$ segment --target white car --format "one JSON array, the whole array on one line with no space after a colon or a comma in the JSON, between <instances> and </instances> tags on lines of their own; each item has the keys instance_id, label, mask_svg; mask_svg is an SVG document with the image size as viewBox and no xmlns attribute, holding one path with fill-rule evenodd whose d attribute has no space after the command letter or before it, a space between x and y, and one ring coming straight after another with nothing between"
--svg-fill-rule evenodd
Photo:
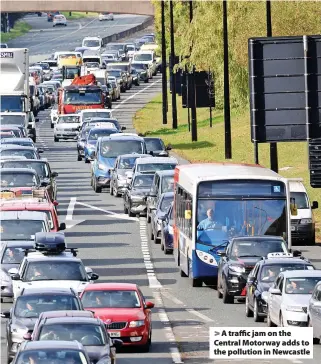
<instances>
[{"instance_id":1,"label":"white car","mask_svg":"<svg viewBox=\"0 0 321 364\"><path fill-rule=\"evenodd\" d=\"M131 60L133 57L136 51L136 48L134 44L127 44L127 54L129 59Z\"/></svg>"},{"instance_id":2,"label":"white car","mask_svg":"<svg viewBox=\"0 0 321 364\"><path fill-rule=\"evenodd\" d=\"M107 109L86 109L79 112L80 120L80 125L82 125L84 121L85 121L92 118L100 118L109 119L113 118L112 111L113 110Z\"/></svg>"},{"instance_id":3,"label":"white car","mask_svg":"<svg viewBox=\"0 0 321 364\"><path fill-rule=\"evenodd\" d=\"M315 287L310 300L309 302L308 315L309 315L308 320L308 326L313 327L313 336L315 345L320 343L321 333L321 282L319 282Z\"/></svg>"},{"instance_id":4,"label":"white car","mask_svg":"<svg viewBox=\"0 0 321 364\"><path fill-rule=\"evenodd\" d=\"M79 294L85 289L87 285L98 279L98 275L94 274L91 268L85 267L81 259L77 258L77 250L73 249L67 249L64 243L64 248L54 251L52 247L56 244L61 246L60 241L65 239L63 234L59 233L37 233L35 239L37 242L37 237L41 234L42 240L47 239L50 244L50 250L47 249L48 245L44 244L41 249L37 248L37 243L35 249L27 253L20 265L19 269L15 268L11 268L8 272L12 278L13 284L13 294L15 300L19 295L21 290L26 287L39 289L44 288L56 287L65 288L72 288Z\"/></svg>"},{"instance_id":5,"label":"white car","mask_svg":"<svg viewBox=\"0 0 321 364\"><path fill-rule=\"evenodd\" d=\"M67 20L65 16L61 14L57 14L59 15L55 15L53 19L53 27L57 26L58 25L67 26Z\"/></svg>"},{"instance_id":6,"label":"white car","mask_svg":"<svg viewBox=\"0 0 321 364\"><path fill-rule=\"evenodd\" d=\"M109 21L109 20L113 21L114 20L114 16L113 13L100 13L98 17L99 21L103 21L105 20Z\"/></svg>"},{"instance_id":7,"label":"white car","mask_svg":"<svg viewBox=\"0 0 321 364\"><path fill-rule=\"evenodd\" d=\"M50 114L51 120L51 128L54 128L54 125L57 123L58 119L58 109L57 105L54 105L51 110Z\"/></svg>"},{"instance_id":8,"label":"white car","mask_svg":"<svg viewBox=\"0 0 321 364\"><path fill-rule=\"evenodd\" d=\"M64 114L58 116L58 120L56 124L54 126L54 141L58 143L60 139L76 139L79 133L80 126L80 118L79 114Z\"/></svg>"},{"instance_id":9,"label":"white car","mask_svg":"<svg viewBox=\"0 0 321 364\"><path fill-rule=\"evenodd\" d=\"M276 326L285 327L289 326L298 327L308 326L308 311L309 301L316 285L321 279L321 270L295 270L293 271L286 271L279 274L276 279L273 285L266 294L264 298L268 305L267 320L268 327Z\"/></svg>"}]
</instances>

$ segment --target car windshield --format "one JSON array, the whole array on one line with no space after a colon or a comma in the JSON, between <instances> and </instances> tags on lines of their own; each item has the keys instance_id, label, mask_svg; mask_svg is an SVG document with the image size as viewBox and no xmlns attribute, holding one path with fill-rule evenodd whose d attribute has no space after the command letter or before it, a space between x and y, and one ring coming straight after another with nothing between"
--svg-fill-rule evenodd
<instances>
[{"instance_id":1,"label":"car windshield","mask_svg":"<svg viewBox=\"0 0 321 364\"><path fill-rule=\"evenodd\" d=\"M137 172L145 172L150 171L151 173L154 172L164 170L174 170L176 166L176 163L148 163L144 164L141 164L137 165Z\"/></svg>"},{"instance_id":2,"label":"car windshield","mask_svg":"<svg viewBox=\"0 0 321 364\"><path fill-rule=\"evenodd\" d=\"M30 261L24 273L23 281L29 282L30 281L62 280L77 281L81 281L88 282L88 277L84 269L83 265L79 262L52 260L54 261L35 261L37 262Z\"/></svg>"},{"instance_id":3,"label":"car windshield","mask_svg":"<svg viewBox=\"0 0 321 364\"><path fill-rule=\"evenodd\" d=\"M82 297L82 303L85 309L86 308L137 308L141 307L140 299L136 291L124 290L103 290L101 291L97 290L89 291L85 291Z\"/></svg>"},{"instance_id":4,"label":"car windshield","mask_svg":"<svg viewBox=\"0 0 321 364\"><path fill-rule=\"evenodd\" d=\"M38 350L29 350L20 352L16 361L15 360L15 364L46 363L56 363L63 364L67 363L80 364L89 364L87 359L83 352L74 350L47 349Z\"/></svg>"},{"instance_id":5,"label":"car windshield","mask_svg":"<svg viewBox=\"0 0 321 364\"><path fill-rule=\"evenodd\" d=\"M16 317L33 318L38 317L42 312L68 310L79 310L79 305L76 298L68 295L50 294L44 295L41 294L37 295L33 295L19 296L17 299L14 313Z\"/></svg>"},{"instance_id":6,"label":"car windshield","mask_svg":"<svg viewBox=\"0 0 321 364\"><path fill-rule=\"evenodd\" d=\"M76 321L73 323L68 323L46 324L43 325L39 333L39 340L53 340L72 341L76 340L85 346L102 346L106 344L105 336L102 329L100 325L94 324L89 324L79 323Z\"/></svg>"},{"instance_id":7,"label":"car windshield","mask_svg":"<svg viewBox=\"0 0 321 364\"><path fill-rule=\"evenodd\" d=\"M230 255L231 259L237 260L248 257L266 257L270 253L287 253L286 243L281 239L269 240L268 237L265 239L247 239L237 240L233 242L230 251Z\"/></svg>"},{"instance_id":8,"label":"car windshield","mask_svg":"<svg viewBox=\"0 0 321 364\"><path fill-rule=\"evenodd\" d=\"M138 157L121 157L119 161L119 165L118 168L121 169L132 169L135 163L135 162Z\"/></svg>"},{"instance_id":9,"label":"car windshield","mask_svg":"<svg viewBox=\"0 0 321 364\"><path fill-rule=\"evenodd\" d=\"M59 124L68 123L79 123L79 118L81 117L77 116L60 116L58 122Z\"/></svg>"},{"instance_id":10,"label":"car windshield","mask_svg":"<svg viewBox=\"0 0 321 364\"><path fill-rule=\"evenodd\" d=\"M152 58L152 54L138 54L134 55L134 60L137 61L152 61L153 57Z\"/></svg>"},{"instance_id":11,"label":"car windshield","mask_svg":"<svg viewBox=\"0 0 321 364\"><path fill-rule=\"evenodd\" d=\"M281 264L265 265L263 266L261 272L260 277L260 281L264 282L265 283L273 283L280 272L292 270L306 270L304 269L312 270L314 269L312 265L301 264L297 264L289 263L287 264L283 263L279 263Z\"/></svg>"},{"instance_id":12,"label":"car windshield","mask_svg":"<svg viewBox=\"0 0 321 364\"><path fill-rule=\"evenodd\" d=\"M109 70L108 72L110 76L117 77L115 78L119 78L123 75L121 75L121 71L113 70Z\"/></svg>"},{"instance_id":13,"label":"car windshield","mask_svg":"<svg viewBox=\"0 0 321 364\"><path fill-rule=\"evenodd\" d=\"M19 173L2 171L1 174L1 187L33 187L38 185L39 184L35 175L36 174L30 173Z\"/></svg>"},{"instance_id":14,"label":"car windshield","mask_svg":"<svg viewBox=\"0 0 321 364\"><path fill-rule=\"evenodd\" d=\"M114 129L103 129L99 130L95 129L97 130L91 130L89 133L88 137L88 141L92 141L99 140L97 139L104 136L108 136L112 134L118 133L118 131Z\"/></svg>"},{"instance_id":15,"label":"car windshield","mask_svg":"<svg viewBox=\"0 0 321 364\"><path fill-rule=\"evenodd\" d=\"M83 46L86 47L99 47L100 45L100 41L98 40L84 40L83 42Z\"/></svg>"},{"instance_id":16,"label":"car windshield","mask_svg":"<svg viewBox=\"0 0 321 364\"><path fill-rule=\"evenodd\" d=\"M48 63L39 63L39 66L42 67L43 70L49 70L50 68Z\"/></svg>"},{"instance_id":17,"label":"car windshield","mask_svg":"<svg viewBox=\"0 0 321 364\"><path fill-rule=\"evenodd\" d=\"M162 190L161 188L162 193L169 192L174 192L174 176L164 176L162 179Z\"/></svg>"},{"instance_id":18,"label":"car windshield","mask_svg":"<svg viewBox=\"0 0 321 364\"><path fill-rule=\"evenodd\" d=\"M5 141L5 144L13 144L22 146L26 146L30 147L29 146L33 147L34 145L33 141L16 139L13 141L11 140Z\"/></svg>"},{"instance_id":19,"label":"car windshield","mask_svg":"<svg viewBox=\"0 0 321 364\"><path fill-rule=\"evenodd\" d=\"M153 151L165 150L164 144L163 144L161 140L156 138L154 139L145 138L145 141L147 149L148 152Z\"/></svg>"},{"instance_id":20,"label":"car windshield","mask_svg":"<svg viewBox=\"0 0 321 364\"><path fill-rule=\"evenodd\" d=\"M172 202L174 197L172 196L164 196L164 198L163 198L159 208L163 212L167 212L169 207L170 206Z\"/></svg>"},{"instance_id":21,"label":"car windshield","mask_svg":"<svg viewBox=\"0 0 321 364\"><path fill-rule=\"evenodd\" d=\"M6 156L22 156L26 158L27 159L38 159L35 151L31 150L19 149L2 149L4 150L0 150L0 158Z\"/></svg>"},{"instance_id":22,"label":"car windshield","mask_svg":"<svg viewBox=\"0 0 321 364\"><path fill-rule=\"evenodd\" d=\"M20 160L22 161L16 160L18 161L6 161L2 162L1 166L4 168L29 168L35 170L41 179L50 177L50 173L48 165L46 162L39 161L33 161L35 162Z\"/></svg>"},{"instance_id":23,"label":"car windshield","mask_svg":"<svg viewBox=\"0 0 321 364\"><path fill-rule=\"evenodd\" d=\"M24 125L25 121L25 116L23 115L1 115L0 118L0 125Z\"/></svg>"},{"instance_id":24,"label":"car windshield","mask_svg":"<svg viewBox=\"0 0 321 364\"><path fill-rule=\"evenodd\" d=\"M4 264L20 264L25 255L25 249L29 248L30 249L33 247L29 245L24 246L26 247L7 247L4 252L1 263Z\"/></svg>"},{"instance_id":25,"label":"car windshield","mask_svg":"<svg viewBox=\"0 0 321 364\"><path fill-rule=\"evenodd\" d=\"M129 154L133 153L142 154L144 150L144 147L142 142L133 140L123 140L125 141L117 140L107 140L109 141L102 142L100 150L102 156L106 158L115 158L123 154Z\"/></svg>"},{"instance_id":26,"label":"car windshield","mask_svg":"<svg viewBox=\"0 0 321 364\"><path fill-rule=\"evenodd\" d=\"M0 228L1 236L1 240L9 240L28 239L28 240L32 239L37 232L41 232L45 231L45 226L44 221L40 220L24 220L20 219L10 220L6 220L4 216L2 216Z\"/></svg>"},{"instance_id":27,"label":"car windshield","mask_svg":"<svg viewBox=\"0 0 321 364\"><path fill-rule=\"evenodd\" d=\"M309 209L308 197L306 193L304 192L291 192L290 195L290 197L295 199L295 204L296 204L298 209Z\"/></svg>"},{"instance_id":28,"label":"car windshield","mask_svg":"<svg viewBox=\"0 0 321 364\"><path fill-rule=\"evenodd\" d=\"M153 175L138 175L140 176L136 176L133 182L133 186L136 188L144 188L151 187L154 177Z\"/></svg>"},{"instance_id":29,"label":"car windshield","mask_svg":"<svg viewBox=\"0 0 321 364\"><path fill-rule=\"evenodd\" d=\"M287 278L285 284L285 293L288 294L302 294L311 295L316 285L320 280L321 282L321 276L319 277L311 277Z\"/></svg>"},{"instance_id":30,"label":"car windshield","mask_svg":"<svg viewBox=\"0 0 321 364\"><path fill-rule=\"evenodd\" d=\"M111 112L109 111L105 111L101 112L97 111L93 112L88 111L88 112L83 113L83 120L85 120L91 118L110 118L111 116Z\"/></svg>"}]
</instances>

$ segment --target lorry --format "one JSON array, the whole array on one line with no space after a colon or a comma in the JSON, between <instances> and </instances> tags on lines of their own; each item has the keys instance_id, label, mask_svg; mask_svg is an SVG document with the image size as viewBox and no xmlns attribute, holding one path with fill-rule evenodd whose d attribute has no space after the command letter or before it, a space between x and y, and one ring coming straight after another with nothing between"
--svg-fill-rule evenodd
<instances>
[{"instance_id":1,"label":"lorry","mask_svg":"<svg viewBox=\"0 0 321 364\"><path fill-rule=\"evenodd\" d=\"M28 120L27 129L32 132L32 138L36 141L35 121L34 116L32 113L31 106L29 82L29 50L26 48L6 48L5 51L0 52L0 104L1 108L0 111L8 113L13 112L23 115L25 120Z\"/></svg>"},{"instance_id":2,"label":"lorry","mask_svg":"<svg viewBox=\"0 0 321 364\"><path fill-rule=\"evenodd\" d=\"M82 76L74 78L70 86L68 86L59 89L58 94L58 114L70 114L78 112L79 110L90 109L97 109L104 108L105 104L104 96L103 91L101 87L97 86L97 82L94 75L90 74L91 75Z\"/></svg>"},{"instance_id":3,"label":"lorry","mask_svg":"<svg viewBox=\"0 0 321 364\"><path fill-rule=\"evenodd\" d=\"M62 87L68 86L71 84L75 77L77 77L81 76L81 66L74 66L68 65L70 66L63 66L62 69L63 80L62 83Z\"/></svg>"}]
</instances>

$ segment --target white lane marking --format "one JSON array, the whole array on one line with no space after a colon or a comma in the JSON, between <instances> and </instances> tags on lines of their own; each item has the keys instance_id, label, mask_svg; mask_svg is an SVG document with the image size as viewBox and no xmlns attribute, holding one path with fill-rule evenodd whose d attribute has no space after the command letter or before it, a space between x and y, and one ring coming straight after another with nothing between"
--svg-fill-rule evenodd
<instances>
[{"instance_id":1,"label":"white lane marking","mask_svg":"<svg viewBox=\"0 0 321 364\"><path fill-rule=\"evenodd\" d=\"M186 311L200 318L205 321L210 322L214 322L214 320L205 315L204 315L193 309L190 309L186 308Z\"/></svg>"},{"instance_id":2,"label":"white lane marking","mask_svg":"<svg viewBox=\"0 0 321 364\"><path fill-rule=\"evenodd\" d=\"M162 81L160 80L162 79L160 79L145 87L139 91L135 93L129 97L120 102L117 106L113 108L114 110L119 108L121 105L125 103L129 100L133 98L139 94L143 92L149 88Z\"/></svg>"},{"instance_id":3,"label":"white lane marking","mask_svg":"<svg viewBox=\"0 0 321 364\"><path fill-rule=\"evenodd\" d=\"M121 214L115 213L111 211L107 210L91 205L81 202L78 201L77 204L99 211L103 212L108 215L108 217L116 218L124 220L138 221L138 219L134 217L130 217L125 214Z\"/></svg>"},{"instance_id":4,"label":"white lane marking","mask_svg":"<svg viewBox=\"0 0 321 364\"><path fill-rule=\"evenodd\" d=\"M175 303L179 305L184 305L184 303L178 299L167 292L166 291L162 291L162 295L170 300Z\"/></svg>"},{"instance_id":5,"label":"white lane marking","mask_svg":"<svg viewBox=\"0 0 321 364\"><path fill-rule=\"evenodd\" d=\"M72 220L74 208L76 203L76 197L72 197L71 196L70 201L67 211L66 221L68 221Z\"/></svg>"}]
</instances>

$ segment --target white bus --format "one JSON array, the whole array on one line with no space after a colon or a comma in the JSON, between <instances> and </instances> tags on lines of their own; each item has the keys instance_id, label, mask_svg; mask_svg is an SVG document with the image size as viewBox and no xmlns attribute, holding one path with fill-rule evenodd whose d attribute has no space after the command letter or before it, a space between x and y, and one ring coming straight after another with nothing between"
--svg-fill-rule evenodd
<instances>
[{"instance_id":1,"label":"white bus","mask_svg":"<svg viewBox=\"0 0 321 364\"><path fill-rule=\"evenodd\" d=\"M174 256L179 267L181 277L191 277L193 287L202 286L203 282L207 284L216 284L219 256L217 252L224 249L231 238L239 236L259 236L266 235L281 236L286 240L289 249L291 248L290 193L287 179L268 169L257 165L236 164L228 163L213 163L209 164L194 164L177 166L175 170L174 225ZM291 201L292 212L295 213L295 201Z\"/></svg>"}]
</instances>

